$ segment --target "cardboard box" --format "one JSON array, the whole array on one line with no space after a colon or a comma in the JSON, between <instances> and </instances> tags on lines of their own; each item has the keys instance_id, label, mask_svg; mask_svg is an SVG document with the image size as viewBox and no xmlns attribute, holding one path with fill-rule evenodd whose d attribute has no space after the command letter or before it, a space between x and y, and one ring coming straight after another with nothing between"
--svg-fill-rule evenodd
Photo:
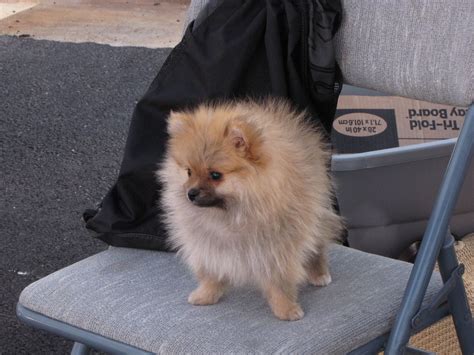
<instances>
[{"instance_id":1,"label":"cardboard box","mask_svg":"<svg viewBox=\"0 0 474 355\"><path fill-rule=\"evenodd\" d=\"M375 96L341 95L339 99L337 113L333 124L332 141L338 153L357 153L451 138L457 137L464 121L467 108L436 104L392 96Z\"/></svg>"}]
</instances>

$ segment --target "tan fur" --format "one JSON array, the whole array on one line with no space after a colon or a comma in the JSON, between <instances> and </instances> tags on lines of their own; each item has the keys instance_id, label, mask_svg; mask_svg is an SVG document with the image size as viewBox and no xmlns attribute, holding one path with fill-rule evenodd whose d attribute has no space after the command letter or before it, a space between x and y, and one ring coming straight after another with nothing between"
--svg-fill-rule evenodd
<instances>
[{"instance_id":1,"label":"tan fur","mask_svg":"<svg viewBox=\"0 0 474 355\"><path fill-rule=\"evenodd\" d=\"M281 319L296 320L304 315L297 301L297 286L306 281L321 286L331 282L325 254L328 243L338 237L343 227L340 217L335 214L332 205L332 187L327 171L330 154L316 129L306 122L304 114L297 114L285 101L269 100L262 102L243 101L212 105L202 105L193 111L172 113L169 120L170 139L167 156L157 174L164 186L162 201L170 234L170 241L198 277L201 285L188 297L192 304L215 304L223 293L226 285L255 284L264 292L275 315ZM188 200L187 191L194 187L202 188L209 197L221 199L224 205L212 207L198 207ZM208 178L211 171L223 173L219 182ZM188 178L188 168L192 173Z\"/></svg>"}]
</instances>

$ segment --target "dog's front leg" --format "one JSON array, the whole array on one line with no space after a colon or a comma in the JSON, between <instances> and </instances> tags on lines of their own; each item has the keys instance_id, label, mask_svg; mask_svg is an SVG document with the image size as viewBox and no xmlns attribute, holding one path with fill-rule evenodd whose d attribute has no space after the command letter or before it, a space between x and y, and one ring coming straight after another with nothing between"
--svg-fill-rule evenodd
<instances>
[{"instance_id":1,"label":"dog's front leg","mask_svg":"<svg viewBox=\"0 0 474 355\"><path fill-rule=\"evenodd\" d=\"M216 304L220 299L224 293L227 287L227 282L219 280L212 276L203 272L199 272L197 275L199 280L199 286L193 291L191 293L188 298L188 302L194 305L209 305Z\"/></svg>"}]
</instances>

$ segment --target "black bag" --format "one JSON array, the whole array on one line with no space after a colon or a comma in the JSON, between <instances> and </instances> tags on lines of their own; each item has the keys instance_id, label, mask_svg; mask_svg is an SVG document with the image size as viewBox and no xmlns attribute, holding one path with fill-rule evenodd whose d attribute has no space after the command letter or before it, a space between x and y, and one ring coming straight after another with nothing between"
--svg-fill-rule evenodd
<instances>
[{"instance_id":1,"label":"black bag","mask_svg":"<svg viewBox=\"0 0 474 355\"><path fill-rule=\"evenodd\" d=\"M166 233L159 217L160 212L157 204L161 189L153 174L164 155L167 140L166 119L169 111L188 108L207 100L248 97L257 98L269 95L288 98L298 107L309 111L313 119L321 123L329 133L342 84L340 71L335 60L333 37L341 21L341 5L339 0L222 0L208 16L189 25L181 43L174 48L143 98L138 102L133 115L118 180L105 197L97 210L87 210L84 214L85 226L109 245L150 249L167 250Z\"/></svg>"}]
</instances>

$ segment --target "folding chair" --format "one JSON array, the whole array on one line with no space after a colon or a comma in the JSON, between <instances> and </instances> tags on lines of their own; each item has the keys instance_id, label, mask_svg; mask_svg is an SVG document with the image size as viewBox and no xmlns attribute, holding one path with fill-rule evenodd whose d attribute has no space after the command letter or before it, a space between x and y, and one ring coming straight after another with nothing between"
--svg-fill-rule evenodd
<instances>
[{"instance_id":1,"label":"folding chair","mask_svg":"<svg viewBox=\"0 0 474 355\"><path fill-rule=\"evenodd\" d=\"M73 354L85 354L92 348L114 353L144 354L151 353L269 353L365 354L374 353L384 349L387 354L426 353L406 346L410 335L423 329L449 314L453 316L462 351L466 354L474 354L474 327L462 280L463 266L458 265L448 224L474 149L474 109L471 105L448 166L414 266L410 264L336 245L329 251L333 283L323 288L306 287L301 290L300 300L306 314L302 321L285 322L275 319L259 294L251 289L234 290L215 306L197 307L187 304L186 296L195 285L194 279L173 254L113 247L54 273L30 285L22 292L17 308L18 317L28 324L74 340ZM459 105L470 105L472 101L472 33L469 24L474 5L471 0L434 1L430 0L400 1L344 0L344 22L338 36L338 58L346 83L409 97ZM432 271L438 259L441 275Z\"/></svg>"}]
</instances>

